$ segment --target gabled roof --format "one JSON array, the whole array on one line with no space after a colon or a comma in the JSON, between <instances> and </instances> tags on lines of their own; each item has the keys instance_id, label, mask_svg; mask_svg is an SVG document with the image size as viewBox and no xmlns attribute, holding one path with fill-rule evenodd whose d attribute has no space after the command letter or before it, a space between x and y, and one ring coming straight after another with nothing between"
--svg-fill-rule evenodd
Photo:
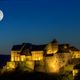
<instances>
[{"instance_id":1,"label":"gabled roof","mask_svg":"<svg viewBox=\"0 0 80 80\"><path fill-rule=\"evenodd\" d=\"M59 49L57 53L69 53L69 50L68 49L64 49L63 51L63 49L61 50Z\"/></svg>"},{"instance_id":2,"label":"gabled roof","mask_svg":"<svg viewBox=\"0 0 80 80\"><path fill-rule=\"evenodd\" d=\"M39 51L44 50L44 49L46 45L32 45L32 49L30 50L35 51Z\"/></svg>"},{"instance_id":3,"label":"gabled roof","mask_svg":"<svg viewBox=\"0 0 80 80\"><path fill-rule=\"evenodd\" d=\"M23 49L28 49L32 51L44 50L42 49L44 49L46 45L36 45L29 43L25 43L22 45L25 45Z\"/></svg>"},{"instance_id":4,"label":"gabled roof","mask_svg":"<svg viewBox=\"0 0 80 80\"><path fill-rule=\"evenodd\" d=\"M63 44L59 44L59 46L64 46L62 47L66 46L68 47L71 46L67 43Z\"/></svg>"},{"instance_id":5,"label":"gabled roof","mask_svg":"<svg viewBox=\"0 0 80 80\"><path fill-rule=\"evenodd\" d=\"M80 50L73 46L69 48L71 49L70 50L74 51L78 51Z\"/></svg>"},{"instance_id":6,"label":"gabled roof","mask_svg":"<svg viewBox=\"0 0 80 80\"><path fill-rule=\"evenodd\" d=\"M22 55L31 55L31 51L32 45L31 43L24 43L21 45L23 45L22 49L20 53Z\"/></svg>"},{"instance_id":7,"label":"gabled roof","mask_svg":"<svg viewBox=\"0 0 80 80\"><path fill-rule=\"evenodd\" d=\"M30 43L24 43L21 45L24 45L24 50L26 48L27 49L31 49L32 48L32 44Z\"/></svg>"},{"instance_id":8,"label":"gabled roof","mask_svg":"<svg viewBox=\"0 0 80 80\"><path fill-rule=\"evenodd\" d=\"M11 50L13 51L17 51L21 50L22 47L22 49L21 54L24 50L28 49L30 51L40 51L44 50L44 49L46 45L47 44L43 45L35 45L28 43L24 43L21 45L14 45Z\"/></svg>"},{"instance_id":9,"label":"gabled roof","mask_svg":"<svg viewBox=\"0 0 80 80\"><path fill-rule=\"evenodd\" d=\"M19 51L22 47L22 45L14 45L11 50L14 51Z\"/></svg>"},{"instance_id":10,"label":"gabled roof","mask_svg":"<svg viewBox=\"0 0 80 80\"><path fill-rule=\"evenodd\" d=\"M60 44L58 48L58 52L56 53L69 53L69 44Z\"/></svg>"}]
</instances>

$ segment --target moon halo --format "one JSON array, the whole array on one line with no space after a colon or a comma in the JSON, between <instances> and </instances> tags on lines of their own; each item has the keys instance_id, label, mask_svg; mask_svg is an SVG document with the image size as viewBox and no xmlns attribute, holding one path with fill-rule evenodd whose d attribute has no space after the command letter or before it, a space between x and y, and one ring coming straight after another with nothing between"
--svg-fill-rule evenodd
<instances>
[{"instance_id":1,"label":"moon halo","mask_svg":"<svg viewBox=\"0 0 80 80\"><path fill-rule=\"evenodd\" d=\"M2 21L4 16L3 12L4 11L0 10L0 21Z\"/></svg>"}]
</instances>

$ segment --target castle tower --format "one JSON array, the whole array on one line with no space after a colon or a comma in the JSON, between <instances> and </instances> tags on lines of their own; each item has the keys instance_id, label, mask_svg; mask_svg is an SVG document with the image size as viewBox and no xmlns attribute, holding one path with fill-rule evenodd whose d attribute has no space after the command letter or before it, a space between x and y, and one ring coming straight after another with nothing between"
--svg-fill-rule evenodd
<instances>
[{"instance_id":1,"label":"castle tower","mask_svg":"<svg viewBox=\"0 0 80 80\"><path fill-rule=\"evenodd\" d=\"M49 54L55 54L58 50L58 42L55 38L53 41L47 44L46 49L46 53Z\"/></svg>"},{"instance_id":2,"label":"castle tower","mask_svg":"<svg viewBox=\"0 0 80 80\"><path fill-rule=\"evenodd\" d=\"M51 42L52 46L52 51L54 54L57 53L58 49L58 41L55 39Z\"/></svg>"}]
</instances>

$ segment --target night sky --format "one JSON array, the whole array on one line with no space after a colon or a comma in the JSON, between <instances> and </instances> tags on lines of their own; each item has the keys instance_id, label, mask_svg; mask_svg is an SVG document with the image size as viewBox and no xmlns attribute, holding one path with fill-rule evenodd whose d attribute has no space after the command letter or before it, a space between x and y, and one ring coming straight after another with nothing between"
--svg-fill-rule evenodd
<instances>
[{"instance_id":1,"label":"night sky","mask_svg":"<svg viewBox=\"0 0 80 80\"><path fill-rule=\"evenodd\" d=\"M0 54L10 54L10 49L11 49L13 45L18 44L22 44L24 42L29 42L35 44L41 44L49 42L55 38L60 42L58 43L70 43L72 45L77 46L75 47L80 48L80 0L0 0L0 8L3 12L4 13L4 17L2 21L0 21Z\"/></svg>"}]
</instances>

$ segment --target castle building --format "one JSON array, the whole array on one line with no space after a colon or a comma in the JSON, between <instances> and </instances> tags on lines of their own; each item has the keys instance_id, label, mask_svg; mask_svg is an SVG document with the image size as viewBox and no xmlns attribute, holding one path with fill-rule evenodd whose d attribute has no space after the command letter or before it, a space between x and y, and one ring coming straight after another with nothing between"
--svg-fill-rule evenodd
<instances>
[{"instance_id":1,"label":"castle building","mask_svg":"<svg viewBox=\"0 0 80 80\"><path fill-rule=\"evenodd\" d=\"M8 70L11 69L15 69L19 63L20 63L22 66L24 62L24 66L27 67L23 70L27 70L29 69L31 71L35 71L46 72L50 73L55 72L59 72L60 68L64 67L62 66L66 66L66 65L70 59L79 58L80 58L80 51L74 47L73 47L68 44L59 44L57 40L55 38L54 40L47 44L40 45L36 45L29 43L24 43L20 45L14 45L11 50L11 58L10 62L7 62L7 66L6 64Z\"/></svg>"}]
</instances>

